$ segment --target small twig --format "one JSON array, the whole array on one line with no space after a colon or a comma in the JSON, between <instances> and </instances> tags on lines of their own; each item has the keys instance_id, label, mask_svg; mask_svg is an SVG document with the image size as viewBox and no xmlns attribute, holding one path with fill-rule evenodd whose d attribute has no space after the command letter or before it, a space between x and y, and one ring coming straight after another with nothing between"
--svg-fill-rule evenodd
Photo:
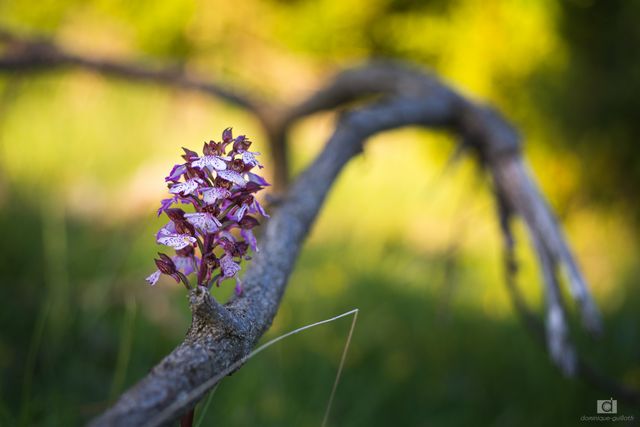
<instances>
[{"instance_id":1,"label":"small twig","mask_svg":"<svg viewBox=\"0 0 640 427\"><path fill-rule=\"evenodd\" d=\"M574 348L569 337L569 328L567 323L566 312L561 299L560 290L556 275L555 265L542 244L537 238L532 237L537 255L545 287L546 305L546 315L545 324L546 328L547 348L552 359L566 376L573 376L576 371L576 357Z\"/></svg>"},{"instance_id":2,"label":"small twig","mask_svg":"<svg viewBox=\"0 0 640 427\"><path fill-rule=\"evenodd\" d=\"M582 322L586 330L596 337L602 333L602 324L598 310L581 275L570 274L576 268L576 263L560 230L555 219L521 159L513 157L504 157L489 164L497 188L504 196L511 209L522 217L528 229L534 243L541 247L535 250L539 253L544 251L550 262L563 268L570 273L567 277L570 284L571 295L576 301L582 315Z\"/></svg>"},{"instance_id":3,"label":"small twig","mask_svg":"<svg viewBox=\"0 0 640 427\"><path fill-rule=\"evenodd\" d=\"M530 333L536 342L544 346L545 340L548 335L542 322L529 307L520 291L516 281L518 266L515 256L515 243L511 227L512 215L499 194L497 194L498 212L504 242L505 280L508 292L516 312L521 318L526 330ZM591 365L582 357L578 353L574 353L575 357L575 376L585 382L602 391L607 395L613 396L634 406L640 407L640 391L619 382L615 379L609 377L600 372Z\"/></svg>"},{"instance_id":4,"label":"small twig","mask_svg":"<svg viewBox=\"0 0 640 427\"><path fill-rule=\"evenodd\" d=\"M576 353L573 345L569 337L569 330L566 318L566 310L562 303L559 286L557 280L555 266L544 247L539 240L532 236L542 275L545 286L546 306L547 313L546 320L546 332L537 333L542 340L546 338L547 348L552 359L565 376L574 376L577 369ZM503 236L505 259L505 280L516 310L520 312L522 318L530 328L535 329L538 321L528 308L523 298L520 297L516 284L517 264L515 257L515 241L511 228L512 214L503 194L497 191L495 195L498 208L498 215Z\"/></svg>"}]
</instances>

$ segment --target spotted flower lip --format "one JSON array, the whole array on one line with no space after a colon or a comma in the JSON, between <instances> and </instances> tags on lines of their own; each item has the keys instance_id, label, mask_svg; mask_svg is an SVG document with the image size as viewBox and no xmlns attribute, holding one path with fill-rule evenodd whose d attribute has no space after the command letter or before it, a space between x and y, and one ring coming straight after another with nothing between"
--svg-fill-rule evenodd
<instances>
[{"instance_id":1,"label":"spotted flower lip","mask_svg":"<svg viewBox=\"0 0 640 427\"><path fill-rule=\"evenodd\" d=\"M170 188L169 192L174 194L178 194L183 193L185 196L194 193L198 188L200 183L204 181L198 178L194 178L188 180L184 182L177 183Z\"/></svg>"},{"instance_id":2,"label":"spotted flower lip","mask_svg":"<svg viewBox=\"0 0 640 427\"><path fill-rule=\"evenodd\" d=\"M151 286L154 286L158 281L161 275L161 271L157 270L154 272L145 279Z\"/></svg>"},{"instance_id":3,"label":"spotted flower lip","mask_svg":"<svg viewBox=\"0 0 640 427\"><path fill-rule=\"evenodd\" d=\"M165 230L167 229L161 229L158 237L157 238L157 242L164 245L169 246L177 250L181 249L197 242L197 239L187 234L170 233Z\"/></svg>"},{"instance_id":4,"label":"spotted flower lip","mask_svg":"<svg viewBox=\"0 0 640 427\"><path fill-rule=\"evenodd\" d=\"M201 190L201 195L202 193L204 203L208 205L214 204L217 200L226 199L231 195L230 191L224 188L216 187L206 188Z\"/></svg>"},{"instance_id":5,"label":"spotted flower lip","mask_svg":"<svg viewBox=\"0 0 640 427\"><path fill-rule=\"evenodd\" d=\"M245 178L243 178L241 174L235 171L231 170L221 170L223 171L218 171L218 176L239 186L242 187L246 185L247 181Z\"/></svg>"},{"instance_id":6,"label":"spotted flower lip","mask_svg":"<svg viewBox=\"0 0 640 427\"><path fill-rule=\"evenodd\" d=\"M220 221L213 215L209 213L195 212L197 213L186 213L184 216L186 221L190 223L199 229L206 233L212 233L216 231L222 225Z\"/></svg>"},{"instance_id":7,"label":"spotted flower lip","mask_svg":"<svg viewBox=\"0 0 640 427\"><path fill-rule=\"evenodd\" d=\"M226 170L227 165L223 158L213 155L204 156L199 158L191 163L192 167L197 167L201 169L207 168L218 171Z\"/></svg>"},{"instance_id":8,"label":"spotted flower lip","mask_svg":"<svg viewBox=\"0 0 640 427\"><path fill-rule=\"evenodd\" d=\"M255 156L259 155L261 153L255 152L244 151L242 154L242 161L246 164L244 165L257 166L260 168L263 167L256 158Z\"/></svg>"},{"instance_id":9,"label":"spotted flower lip","mask_svg":"<svg viewBox=\"0 0 640 427\"><path fill-rule=\"evenodd\" d=\"M224 277L234 277L241 269L240 265L234 261L230 255L224 255L220 260L221 267Z\"/></svg>"},{"instance_id":10,"label":"spotted flower lip","mask_svg":"<svg viewBox=\"0 0 640 427\"><path fill-rule=\"evenodd\" d=\"M183 163L175 164L165 179L170 196L161 201L158 215L166 214L170 222L160 228L156 236L156 242L177 251L174 257L162 254L155 261L158 269L145 279L149 284L155 285L163 273L183 283L188 290L193 288L189 276L195 276L196 285L210 289L214 285L219 286L225 279L235 279L235 290L239 295L242 291L242 283L240 279L241 261L250 259L249 251L258 252L259 248L253 229L260 224L259 217L268 218L267 213L254 195L269 185L263 177L254 172L254 168L263 169L257 158L261 153L250 150L252 143L245 135L234 137L231 127L222 132L222 140L205 142L201 154L184 147ZM177 204L183 205L184 209L178 208Z\"/></svg>"}]
</instances>

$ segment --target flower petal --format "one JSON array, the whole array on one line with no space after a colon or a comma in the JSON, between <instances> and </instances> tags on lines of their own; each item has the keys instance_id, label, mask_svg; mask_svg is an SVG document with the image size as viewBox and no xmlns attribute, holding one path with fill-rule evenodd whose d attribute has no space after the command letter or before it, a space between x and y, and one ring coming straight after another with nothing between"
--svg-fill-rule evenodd
<instances>
[{"instance_id":1,"label":"flower petal","mask_svg":"<svg viewBox=\"0 0 640 427\"><path fill-rule=\"evenodd\" d=\"M194 179L190 179L185 182L178 183L172 186L169 191L170 193L175 194L183 193L184 195L188 195L194 192L198 187L200 180L195 178Z\"/></svg>"},{"instance_id":2,"label":"flower petal","mask_svg":"<svg viewBox=\"0 0 640 427\"><path fill-rule=\"evenodd\" d=\"M194 265L193 261L191 257L176 256L172 258L172 259L177 269L185 275L187 276L195 271L194 269ZM196 257L196 266L199 265L199 258Z\"/></svg>"},{"instance_id":3,"label":"flower petal","mask_svg":"<svg viewBox=\"0 0 640 427\"><path fill-rule=\"evenodd\" d=\"M270 184L262 177L258 175L248 171L247 175L250 182L253 182L261 186L270 186Z\"/></svg>"},{"instance_id":4,"label":"flower petal","mask_svg":"<svg viewBox=\"0 0 640 427\"><path fill-rule=\"evenodd\" d=\"M236 184L241 187L245 186L247 181L243 178L241 174L235 171L231 170L223 170L221 171L217 171L218 176L228 181L230 181Z\"/></svg>"},{"instance_id":5,"label":"flower petal","mask_svg":"<svg viewBox=\"0 0 640 427\"><path fill-rule=\"evenodd\" d=\"M166 182L171 181L177 182L182 175L187 171L186 165L182 164L175 164L168 176L164 178Z\"/></svg>"},{"instance_id":6,"label":"flower petal","mask_svg":"<svg viewBox=\"0 0 640 427\"><path fill-rule=\"evenodd\" d=\"M172 198L164 199L161 201L161 205L157 212L157 215L160 216L164 211L168 209L176 202L176 198L174 197Z\"/></svg>"},{"instance_id":7,"label":"flower petal","mask_svg":"<svg viewBox=\"0 0 640 427\"><path fill-rule=\"evenodd\" d=\"M209 213L186 213L184 216L187 221L204 232L209 233L215 232L221 224L219 220L213 215Z\"/></svg>"},{"instance_id":8,"label":"flower petal","mask_svg":"<svg viewBox=\"0 0 640 427\"><path fill-rule=\"evenodd\" d=\"M205 188L201 190L205 204L210 205L214 203L219 199L225 199L231 195L230 191L226 189L218 187L208 187L210 188Z\"/></svg>"},{"instance_id":9,"label":"flower petal","mask_svg":"<svg viewBox=\"0 0 640 427\"><path fill-rule=\"evenodd\" d=\"M166 234L157 238L157 242L164 245L169 246L177 250L182 249L198 241L193 237L187 234L172 234L166 235Z\"/></svg>"},{"instance_id":10,"label":"flower petal","mask_svg":"<svg viewBox=\"0 0 640 427\"><path fill-rule=\"evenodd\" d=\"M156 240L163 236L165 236L172 235L176 233L175 224L171 221L170 220L167 224L160 228L160 229L156 235Z\"/></svg>"},{"instance_id":11,"label":"flower petal","mask_svg":"<svg viewBox=\"0 0 640 427\"><path fill-rule=\"evenodd\" d=\"M243 229L242 228L241 233L242 236L249 245L254 252L259 252L259 249L257 245L257 241L253 233L250 229Z\"/></svg>"},{"instance_id":12,"label":"flower petal","mask_svg":"<svg viewBox=\"0 0 640 427\"><path fill-rule=\"evenodd\" d=\"M155 272L148 276L145 280L152 286L153 286L156 284L160 277L161 273L159 270L156 270Z\"/></svg>"},{"instance_id":13,"label":"flower petal","mask_svg":"<svg viewBox=\"0 0 640 427\"><path fill-rule=\"evenodd\" d=\"M239 277L236 277L236 284L234 290L236 296L241 296L243 292L243 288L242 283Z\"/></svg>"},{"instance_id":14,"label":"flower petal","mask_svg":"<svg viewBox=\"0 0 640 427\"><path fill-rule=\"evenodd\" d=\"M245 165L256 166L262 167L262 166L256 158L255 156L260 155L260 153L258 152L254 152L244 151L242 154L242 160Z\"/></svg>"},{"instance_id":15,"label":"flower petal","mask_svg":"<svg viewBox=\"0 0 640 427\"><path fill-rule=\"evenodd\" d=\"M246 204L244 204L233 214L233 218L237 221L239 221L243 218L247 211L248 207Z\"/></svg>"},{"instance_id":16,"label":"flower petal","mask_svg":"<svg viewBox=\"0 0 640 427\"><path fill-rule=\"evenodd\" d=\"M264 217L266 218L270 218L270 217L266 212L262 206L257 200L258 199L254 199L253 203L252 203L249 211L252 213L258 213Z\"/></svg>"},{"instance_id":17,"label":"flower petal","mask_svg":"<svg viewBox=\"0 0 640 427\"><path fill-rule=\"evenodd\" d=\"M226 278L235 276L239 272L241 268L239 264L233 261L231 256L225 255L220 259L220 263L223 274Z\"/></svg>"},{"instance_id":18,"label":"flower petal","mask_svg":"<svg viewBox=\"0 0 640 427\"><path fill-rule=\"evenodd\" d=\"M208 168L212 170L225 170L227 167L226 163L218 156L212 155L204 156L192 162L192 166L197 167L201 169Z\"/></svg>"},{"instance_id":19,"label":"flower petal","mask_svg":"<svg viewBox=\"0 0 640 427\"><path fill-rule=\"evenodd\" d=\"M233 138L232 133L232 129L230 126L223 131L222 136L223 142L230 142L232 139Z\"/></svg>"}]
</instances>

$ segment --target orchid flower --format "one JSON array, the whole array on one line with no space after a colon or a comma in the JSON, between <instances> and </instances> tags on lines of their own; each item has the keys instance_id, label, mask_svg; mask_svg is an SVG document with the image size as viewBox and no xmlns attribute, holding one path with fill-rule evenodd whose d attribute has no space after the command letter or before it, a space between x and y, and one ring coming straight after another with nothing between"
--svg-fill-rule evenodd
<instances>
[{"instance_id":1,"label":"orchid flower","mask_svg":"<svg viewBox=\"0 0 640 427\"><path fill-rule=\"evenodd\" d=\"M196 285L209 289L214 285L219 286L224 280L234 278L236 283L235 290L238 295L242 293L242 282L239 275L242 268L240 262L249 259L248 250L258 251L258 245L252 229L260 224L258 218L268 218L267 214L255 197L256 193L270 184L264 178L252 171L256 167L263 168L256 157L261 153L249 151L252 142L244 135L233 137L231 127L223 131L222 141L205 143L201 155L184 147L183 163L175 164L165 179L171 197L162 200L157 215L166 214L170 221L158 231L155 241L177 251L173 257L160 253L155 262L158 269L145 279L150 285L155 285L163 274L182 282L190 290L192 285L188 276L195 275ZM192 206L193 211L189 212L173 206L178 203Z\"/></svg>"}]
</instances>

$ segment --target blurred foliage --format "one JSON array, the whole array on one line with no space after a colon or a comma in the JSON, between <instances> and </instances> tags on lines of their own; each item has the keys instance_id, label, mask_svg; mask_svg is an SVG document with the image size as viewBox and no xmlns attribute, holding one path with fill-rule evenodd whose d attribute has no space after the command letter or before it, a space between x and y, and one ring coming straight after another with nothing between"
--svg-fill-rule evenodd
<instances>
[{"instance_id":1,"label":"blurred foliage","mask_svg":"<svg viewBox=\"0 0 640 427\"><path fill-rule=\"evenodd\" d=\"M51 36L69 48L91 54L179 64L209 77L287 101L309 94L335 70L374 56L408 59L432 69L468 95L497 105L526 135L526 155L561 219L606 317L607 336L595 345L576 331L580 346L601 369L640 388L640 344L637 317L640 299L635 281L640 273L637 233L639 172L636 112L638 76L638 3L621 1L529 1L286 0L200 1L47 0L36 3L0 0L0 24L24 33ZM153 269L154 231L162 222L153 212L165 188L162 179L183 145L195 148L228 125L253 137L258 151L267 152L258 124L248 114L198 95L135 83L103 79L84 72L56 72L38 76L0 75L0 274L3 309L0 315L0 425L76 425L101 411L113 397L138 379L180 340L190 321L183 292L169 281L148 289L142 279ZM339 425L566 425L594 412L595 399L609 398L577 381L562 379L517 321L502 282L500 243L488 182L469 158L445 171L452 138L440 133L403 129L374 138L340 177L303 252L269 337L359 306L361 313L332 418ZM349 322L345 320L285 341L256 358L219 387L203 426L223 419L225 425L317 425L321 420ZM321 148L331 130L332 116L320 115L295 127L292 148L295 172L301 170ZM524 229L518 229L521 285L529 302L541 312L539 277ZM215 290L222 300L230 289ZM620 413L634 414L620 402Z\"/></svg>"},{"instance_id":2,"label":"blurred foliage","mask_svg":"<svg viewBox=\"0 0 640 427\"><path fill-rule=\"evenodd\" d=\"M562 2L558 29L568 47L565 63L559 70L542 69L537 77L541 86L536 93L548 112L549 121L559 132L558 142L563 142L566 149L575 150L581 154L580 168L584 185L598 201L606 203L620 203L633 215L636 222L640 219L640 207L636 189L640 186L640 149L636 141L640 138L640 122L637 118L640 107L640 100L636 94L640 92L640 57L637 50L640 45L640 29L637 23L640 13L639 2L615 1L578 1Z\"/></svg>"}]
</instances>

